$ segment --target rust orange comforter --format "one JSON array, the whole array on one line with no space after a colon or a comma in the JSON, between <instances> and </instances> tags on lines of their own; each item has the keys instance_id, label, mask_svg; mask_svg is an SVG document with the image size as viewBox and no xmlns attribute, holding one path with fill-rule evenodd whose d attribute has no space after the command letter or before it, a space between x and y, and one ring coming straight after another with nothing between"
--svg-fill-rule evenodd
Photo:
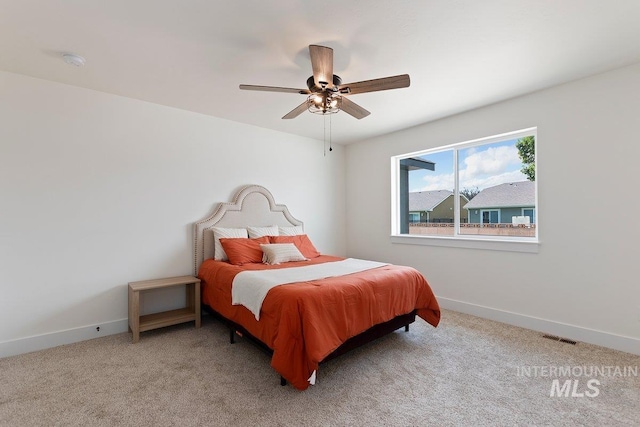
<instances>
[{"instance_id":1,"label":"rust orange comforter","mask_svg":"<svg viewBox=\"0 0 640 427\"><path fill-rule=\"evenodd\" d=\"M233 278L242 271L286 268L342 260L338 257L322 256L309 260L278 265L248 264L236 266L226 262L207 260L201 266L198 276L202 281L202 301L223 316L243 327L273 350L271 366L297 389L304 390L309 386L308 380L321 361L348 339L378 324L417 309L417 315L435 327L439 324L440 310L434 294L423 276L416 270L409 267L390 265L343 276L313 281L282 285L271 289L264 300L259 322L245 306L231 304L231 289Z\"/></svg>"}]
</instances>

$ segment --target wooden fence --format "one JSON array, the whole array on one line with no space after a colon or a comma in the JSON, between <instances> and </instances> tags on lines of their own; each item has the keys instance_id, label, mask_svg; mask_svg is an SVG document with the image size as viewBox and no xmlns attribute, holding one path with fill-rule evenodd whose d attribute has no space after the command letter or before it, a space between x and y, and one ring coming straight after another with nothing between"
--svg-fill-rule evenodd
<instances>
[{"instance_id":1,"label":"wooden fence","mask_svg":"<svg viewBox=\"0 0 640 427\"><path fill-rule=\"evenodd\" d=\"M487 224L473 223L462 223L460 226L460 235L481 235L504 236L535 237L535 224L528 225L514 225L510 223ZM410 223L409 234L426 235L454 235L454 223Z\"/></svg>"}]
</instances>

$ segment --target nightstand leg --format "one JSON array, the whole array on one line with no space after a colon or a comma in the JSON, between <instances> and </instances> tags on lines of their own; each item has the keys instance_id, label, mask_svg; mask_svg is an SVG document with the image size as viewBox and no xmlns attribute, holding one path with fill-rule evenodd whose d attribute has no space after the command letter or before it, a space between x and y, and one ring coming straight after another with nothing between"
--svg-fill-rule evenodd
<instances>
[{"instance_id":1,"label":"nightstand leg","mask_svg":"<svg viewBox=\"0 0 640 427\"><path fill-rule=\"evenodd\" d=\"M140 300L138 291L134 291L130 289L129 292L129 326L132 332L132 342L136 344L139 340L139 329L140 313L139 304Z\"/></svg>"},{"instance_id":2,"label":"nightstand leg","mask_svg":"<svg viewBox=\"0 0 640 427\"><path fill-rule=\"evenodd\" d=\"M195 306L195 314L196 316L195 325L196 329L201 327L201 301L200 282L198 282L194 284L195 290L194 300Z\"/></svg>"}]
</instances>

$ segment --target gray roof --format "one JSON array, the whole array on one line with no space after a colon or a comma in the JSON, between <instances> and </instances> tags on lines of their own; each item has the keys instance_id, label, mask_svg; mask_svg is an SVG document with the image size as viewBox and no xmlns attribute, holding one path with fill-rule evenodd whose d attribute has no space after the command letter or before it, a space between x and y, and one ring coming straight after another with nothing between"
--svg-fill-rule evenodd
<instances>
[{"instance_id":1,"label":"gray roof","mask_svg":"<svg viewBox=\"0 0 640 427\"><path fill-rule=\"evenodd\" d=\"M431 211L447 198L453 194L453 191L443 190L435 190L433 191L411 192L409 194L409 211Z\"/></svg>"},{"instance_id":2,"label":"gray roof","mask_svg":"<svg viewBox=\"0 0 640 427\"><path fill-rule=\"evenodd\" d=\"M520 181L522 182L506 183L491 187L486 188L477 194L469 203L464 206L466 209L489 208L514 207L531 207L535 206L535 182L529 181Z\"/></svg>"}]
</instances>

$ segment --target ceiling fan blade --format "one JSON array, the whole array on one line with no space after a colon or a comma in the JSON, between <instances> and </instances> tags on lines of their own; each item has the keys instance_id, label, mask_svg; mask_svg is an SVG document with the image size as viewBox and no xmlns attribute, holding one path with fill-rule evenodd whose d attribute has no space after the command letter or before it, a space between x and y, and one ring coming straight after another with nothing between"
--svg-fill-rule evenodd
<instances>
[{"instance_id":1,"label":"ceiling fan blade","mask_svg":"<svg viewBox=\"0 0 640 427\"><path fill-rule=\"evenodd\" d=\"M266 91L275 92L293 93L304 94L308 94L312 93L307 89L303 89L287 88L280 87L266 86L252 85L240 84L239 87L242 90Z\"/></svg>"},{"instance_id":2,"label":"ceiling fan blade","mask_svg":"<svg viewBox=\"0 0 640 427\"><path fill-rule=\"evenodd\" d=\"M316 86L322 88L324 87L333 88L333 50L332 48L316 45L310 45L309 50L311 59L313 74Z\"/></svg>"},{"instance_id":3,"label":"ceiling fan blade","mask_svg":"<svg viewBox=\"0 0 640 427\"><path fill-rule=\"evenodd\" d=\"M341 93L355 94L385 90L409 87L410 83L410 78L408 74L394 76L364 81L342 84L338 87Z\"/></svg>"},{"instance_id":4,"label":"ceiling fan blade","mask_svg":"<svg viewBox=\"0 0 640 427\"><path fill-rule=\"evenodd\" d=\"M308 102L306 99L305 102L304 102L295 108L290 112L281 118L284 119L292 119L298 116L303 112L307 110L308 106Z\"/></svg>"},{"instance_id":5,"label":"ceiling fan blade","mask_svg":"<svg viewBox=\"0 0 640 427\"><path fill-rule=\"evenodd\" d=\"M369 115L371 113L359 105L351 101L343 96L341 99L340 110L344 111L357 119L361 119Z\"/></svg>"}]
</instances>

